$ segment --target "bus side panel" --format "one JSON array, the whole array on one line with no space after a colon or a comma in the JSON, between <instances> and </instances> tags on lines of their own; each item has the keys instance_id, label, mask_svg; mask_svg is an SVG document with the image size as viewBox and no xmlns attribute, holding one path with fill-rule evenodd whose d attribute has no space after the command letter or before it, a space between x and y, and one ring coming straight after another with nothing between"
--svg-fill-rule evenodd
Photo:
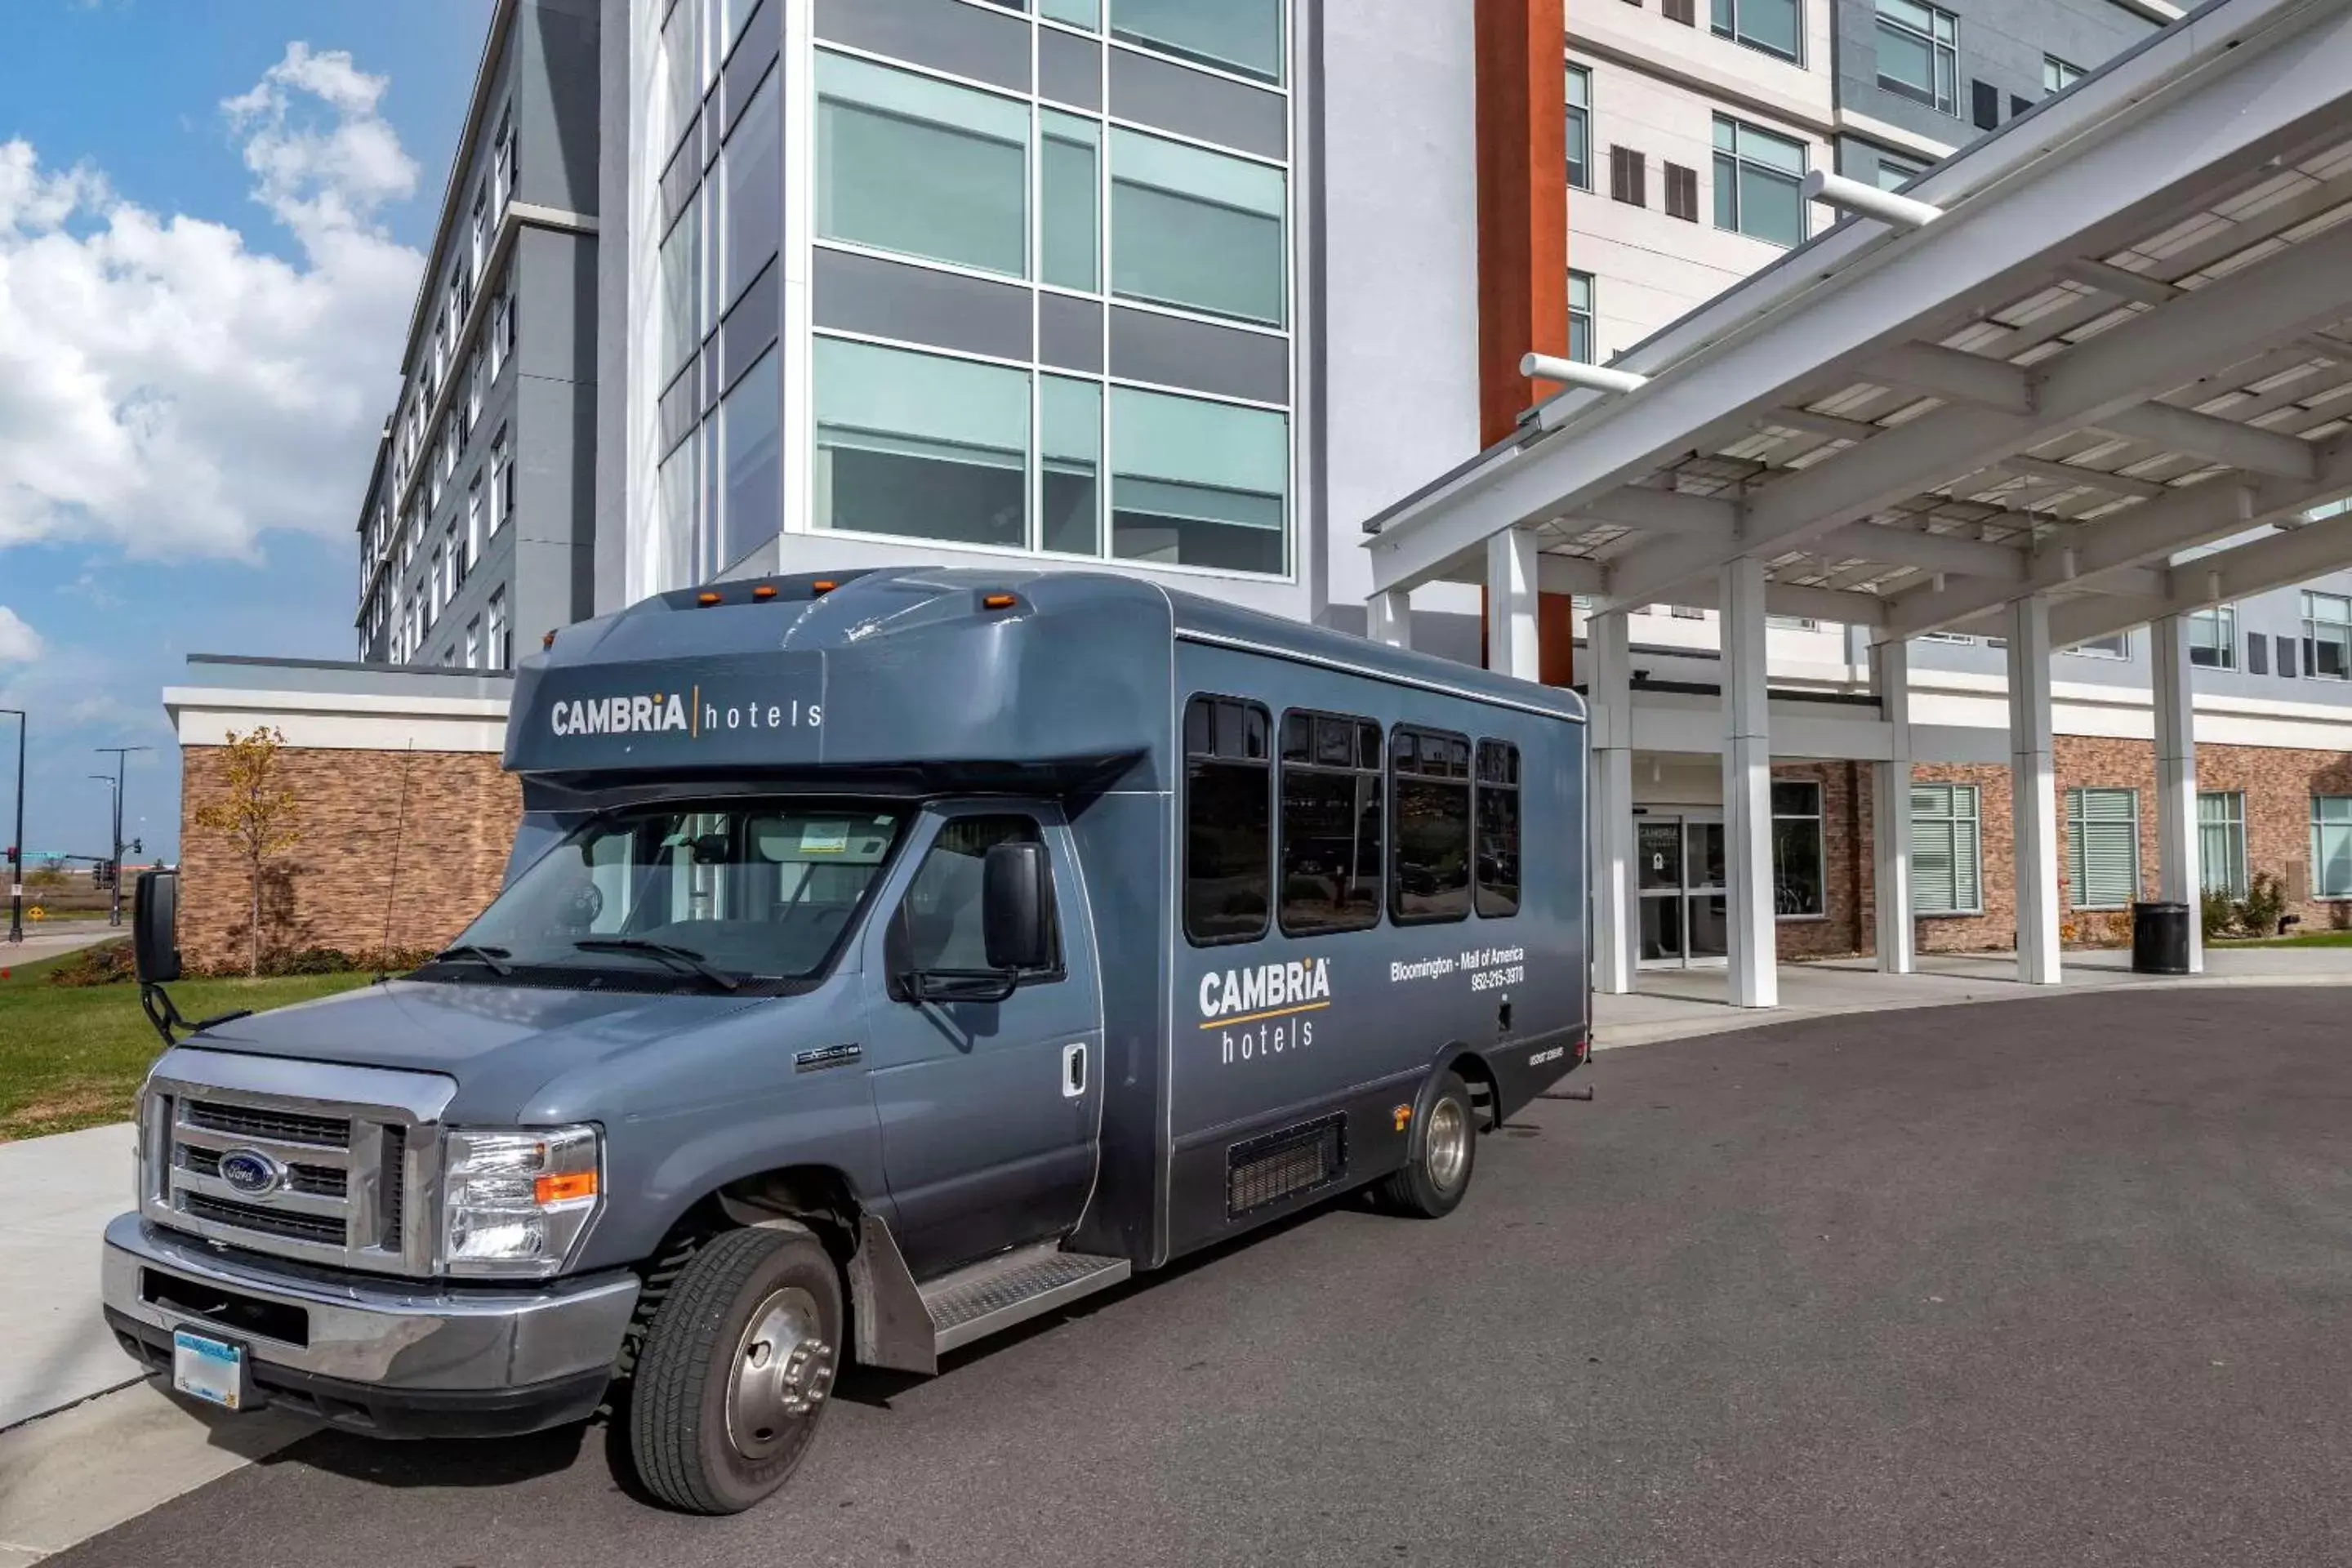
<instances>
[{"instance_id":1,"label":"bus side panel","mask_svg":"<svg viewBox=\"0 0 2352 1568\"><path fill-rule=\"evenodd\" d=\"M1521 895L1514 915L1398 925L1383 889L1381 922L1368 930L1292 937L1283 931L1279 900L1262 937L1198 947L1182 925L1183 795L1171 802L1171 830L1178 843L1171 1008L1170 1233L1175 1253L1206 1244L1400 1166L1409 1147L1406 1110L1436 1061L1468 1047L1494 1068L1507 1114L1576 1061L1586 1022L1582 727L1570 721L1227 647L1180 641L1177 652L1178 707L1195 693L1240 697L1265 704L1277 737L1285 710L1297 708L1374 721L1387 738L1401 722L1517 745L1521 762ZM1231 1185L1232 1172L1280 1147L1285 1133L1309 1139L1332 1116L1344 1119L1344 1166L1324 1186L1262 1205ZM1383 858L1393 864L1395 803L1384 779ZM1279 765L1273 780L1276 867L1280 858Z\"/></svg>"}]
</instances>

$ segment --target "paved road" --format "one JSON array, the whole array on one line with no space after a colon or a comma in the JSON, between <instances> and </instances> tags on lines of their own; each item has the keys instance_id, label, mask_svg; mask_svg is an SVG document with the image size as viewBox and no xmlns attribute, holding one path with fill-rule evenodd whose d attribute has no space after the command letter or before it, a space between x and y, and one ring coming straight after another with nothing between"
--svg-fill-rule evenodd
<instances>
[{"instance_id":1,"label":"paved road","mask_svg":"<svg viewBox=\"0 0 2352 1568\"><path fill-rule=\"evenodd\" d=\"M2352 1056L2339 993L2234 991L2088 997L1839 1019L1610 1054L1596 1068L1597 1104L1546 1102L1482 1147L1475 1191L1452 1221L1418 1225L1339 1206L956 1363L936 1382L857 1382L790 1492L748 1517L702 1521L647 1510L615 1487L601 1430L506 1446L390 1447L321 1436L52 1561L57 1568L571 1564L1323 1563L1706 1564L2307 1564L2352 1562Z\"/></svg>"}]
</instances>

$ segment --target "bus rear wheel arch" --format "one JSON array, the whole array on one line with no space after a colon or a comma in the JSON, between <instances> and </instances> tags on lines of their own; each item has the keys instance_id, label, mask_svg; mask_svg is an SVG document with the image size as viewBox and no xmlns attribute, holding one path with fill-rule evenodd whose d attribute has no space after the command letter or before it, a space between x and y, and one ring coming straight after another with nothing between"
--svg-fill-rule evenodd
<instances>
[{"instance_id":1,"label":"bus rear wheel arch","mask_svg":"<svg viewBox=\"0 0 2352 1568\"><path fill-rule=\"evenodd\" d=\"M1461 1063L1434 1074L1417 1106L1406 1164L1381 1180L1375 1189L1376 1199L1390 1212L1413 1217L1441 1218L1457 1207L1469 1187L1475 1170L1476 1144L1481 1120Z\"/></svg>"}]
</instances>

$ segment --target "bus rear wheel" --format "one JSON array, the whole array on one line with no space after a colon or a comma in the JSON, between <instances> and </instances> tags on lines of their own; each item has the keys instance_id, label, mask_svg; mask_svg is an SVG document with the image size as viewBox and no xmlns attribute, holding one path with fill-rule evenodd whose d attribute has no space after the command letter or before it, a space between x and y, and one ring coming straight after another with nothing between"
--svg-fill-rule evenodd
<instances>
[{"instance_id":1,"label":"bus rear wheel","mask_svg":"<svg viewBox=\"0 0 2352 1568\"><path fill-rule=\"evenodd\" d=\"M1382 1205L1393 1212L1414 1217L1437 1218L1451 1213L1461 1203L1474 1174L1477 1131L1475 1113L1467 1085L1459 1075L1446 1072L1421 1110L1419 1134L1409 1163L1383 1179L1377 1191Z\"/></svg>"}]
</instances>

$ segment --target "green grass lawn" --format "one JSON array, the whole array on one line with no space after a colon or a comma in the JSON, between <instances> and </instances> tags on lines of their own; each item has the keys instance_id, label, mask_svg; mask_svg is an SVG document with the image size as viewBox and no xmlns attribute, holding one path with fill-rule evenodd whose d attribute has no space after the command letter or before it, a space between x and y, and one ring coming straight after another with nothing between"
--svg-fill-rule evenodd
<instances>
[{"instance_id":1,"label":"green grass lawn","mask_svg":"<svg viewBox=\"0 0 2352 1568\"><path fill-rule=\"evenodd\" d=\"M0 983L0 1141L26 1138L127 1119L137 1089L162 1044L140 1009L136 985L127 983L66 988L47 984L46 973L64 958L8 966L11 977ZM367 983L372 976L361 973L257 979L192 980L172 985L172 996L184 1015L196 1019L241 1008L257 1011L344 991Z\"/></svg>"},{"instance_id":2,"label":"green grass lawn","mask_svg":"<svg viewBox=\"0 0 2352 1568\"><path fill-rule=\"evenodd\" d=\"M2352 930L2334 930L2330 929L2270 939L2219 939L2213 945L2238 948L2352 947Z\"/></svg>"}]
</instances>

